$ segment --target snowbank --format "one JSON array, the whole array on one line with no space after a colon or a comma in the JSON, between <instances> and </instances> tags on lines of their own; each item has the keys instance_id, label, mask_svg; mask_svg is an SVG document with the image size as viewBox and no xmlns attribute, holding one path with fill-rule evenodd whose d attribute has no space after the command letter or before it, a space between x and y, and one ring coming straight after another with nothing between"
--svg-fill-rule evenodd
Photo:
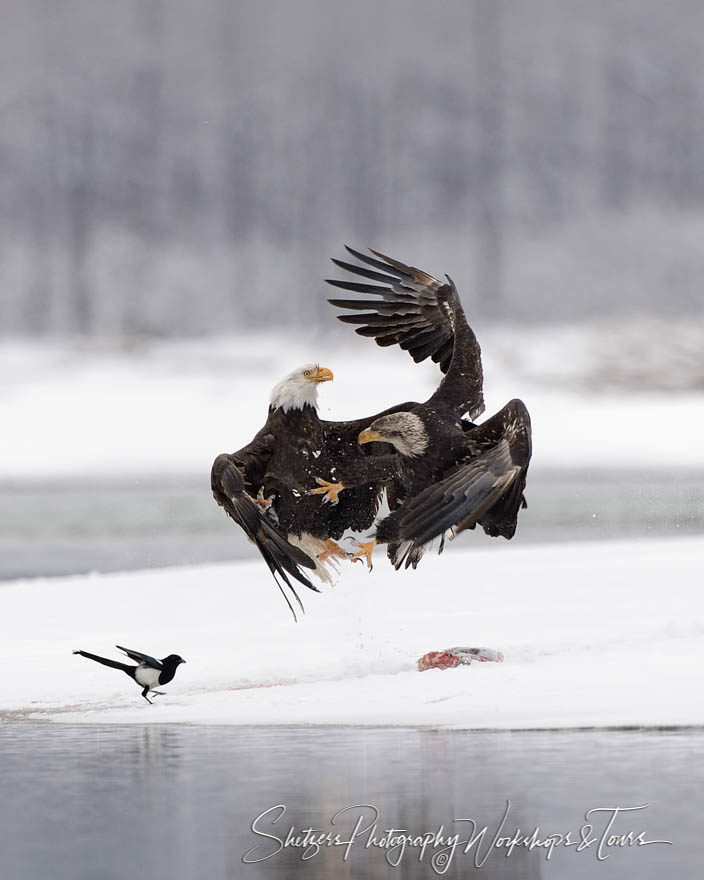
<instances>
[{"instance_id":1,"label":"snowbank","mask_svg":"<svg viewBox=\"0 0 704 880\"><path fill-rule=\"evenodd\" d=\"M0 687L0 712L58 721L100 723L162 723L424 725L470 728L539 728L624 725L704 725L701 671L704 666L704 538L522 547L493 544L473 533L462 538L470 550L425 559L417 572L394 573L380 554L372 574L348 564L338 585L318 596L305 591L306 616L296 625L261 562L123 574L15 582L0 587L0 666L5 670ZM161 656L177 651L189 661L150 707L127 676L71 654L75 648L116 657L115 642ZM416 660L422 653L455 645L486 646L504 651L504 664L485 663L443 671L416 672Z\"/></svg>"},{"instance_id":2,"label":"snowbank","mask_svg":"<svg viewBox=\"0 0 704 880\"><path fill-rule=\"evenodd\" d=\"M334 370L335 382L321 387L320 411L323 418L343 419L372 414L401 400L425 400L438 384L439 372L433 363L414 366L405 352L353 341L340 348L337 337L316 342L265 338L148 344L131 350L90 346L6 344L0 348L0 423L3 427L0 479L179 473L208 474L214 455L243 446L264 423L271 386L298 365L315 359ZM516 396L525 400L532 414L534 430L534 466L562 467L607 466L644 467L704 467L704 445L691 439L704 434L704 393L646 392L647 382L636 382L637 393L622 390L588 393L582 381L596 356L583 337L543 330L526 339L527 330L484 335L487 416Z\"/></svg>"}]
</instances>

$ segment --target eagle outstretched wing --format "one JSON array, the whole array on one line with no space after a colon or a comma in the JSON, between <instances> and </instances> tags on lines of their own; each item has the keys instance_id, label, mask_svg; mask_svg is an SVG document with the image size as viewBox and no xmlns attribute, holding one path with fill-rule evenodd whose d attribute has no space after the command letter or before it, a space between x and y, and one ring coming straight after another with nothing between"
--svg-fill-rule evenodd
<instances>
[{"instance_id":1,"label":"eagle outstretched wing","mask_svg":"<svg viewBox=\"0 0 704 880\"><path fill-rule=\"evenodd\" d=\"M486 534L511 538L515 532L518 510L526 505L523 495L531 452L531 430L528 412L521 400L513 400L486 422L476 427L468 436L467 456L440 479L407 501L383 520L377 530L377 539L396 545L392 560L397 568L404 562L415 567L422 554L422 546L451 530L453 535L481 524Z\"/></svg>"},{"instance_id":2,"label":"eagle outstretched wing","mask_svg":"<svg viewBox=\"0 0 704 880\"><path fill-rule=\"evenodd\" d=\"M338 315L338 320L346 323L360 325L355 332L362 336L374 338L379 346L398 345L409 353L416 363L429 357L440 366L443 373L447 372L453 351L453 329L445 313L439 306L437 293L449 284L417 268L408 266L376 251L370 251L381 259L375 259L345 246L350 254L373 269L334 259L333 263L346 271L381 283L372 284L334 279L325 279L328 284L341 289L381 297L381 299L328 299L329 303L338 308L363 313Z\"/></svg>"},{"instance_id":3,"label":"eagle outstretched wing","mask_svg":"<svg viewBox=\"0 0 704 880\"><path fill-rule=\"evenodd\" d=\"M329 304L353 313L338 315L338 320L358 326L355 333L372 338L381 346L398 345L409 353L417 363L429 358L438 363L445 377L437 393L452 398L457 405L465 404L473 419L483 411L481 350L465 316L452 280L441 281L424 271L405 264L374 250L375 259L345 246L353 257L367 265L363 266L333 259L333 263L346 271L380 283L372 284L354 280L325 279L333 287L380 298L350 299L328 299Z\"/></svg>"},{"instance_id":4,"label":"eagle outstretched wing","mask_svg":"<svg viewBox=\"0 0 704 880\"><path fill-rule=\"evenodd\" d=\"M233 455L221 454L216 458L211 471L211 486L215 500L243 530L247 536L258 548L295 618L295 612L278 579L280 577L292 593L302 610L303 606L289 576L313 591L319 592L300 568L315 569L315 562L299 548L291 544L286 537L261 510L246 491L245 479L237 463L238 452Z\"/></svg>"}]
</instances>

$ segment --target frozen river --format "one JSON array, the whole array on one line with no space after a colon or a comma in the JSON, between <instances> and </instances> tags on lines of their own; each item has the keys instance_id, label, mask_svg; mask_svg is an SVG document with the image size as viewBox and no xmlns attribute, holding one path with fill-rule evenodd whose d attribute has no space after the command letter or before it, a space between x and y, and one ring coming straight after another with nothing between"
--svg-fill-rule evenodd
<instances>
[{"instance_id":1,"label":"frozen river","mask_svg":"<svg viewBox=\"0 0 704 880\"><path fill-rule=\"evenodd\" d=\"M255 550L212 500L207 472L201 477L137 478L0 483L0 580L31 576L135 569L256 557ZM620 469L542 470L532 469L526 490L530 508L522 513L514 543L589 540L630 537L662 537L704 533L704 470L624 470ZM490 540L479 534L467 534L456 543L463 548Z\"/></svg>"}]
</instances>

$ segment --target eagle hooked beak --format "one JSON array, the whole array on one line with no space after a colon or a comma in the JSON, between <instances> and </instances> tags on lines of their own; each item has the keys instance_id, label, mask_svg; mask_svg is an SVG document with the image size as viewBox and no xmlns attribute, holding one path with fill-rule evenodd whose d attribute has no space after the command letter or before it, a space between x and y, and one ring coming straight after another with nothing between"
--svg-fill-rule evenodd
<instances>
[{"instance_id":1,"label":"eagle hooked beak","mask_svg":"<svg viewBox=\"0 0 704 880\"><path fill-rule=\"evenodd\" d=\"M362 431L358 436L357 441L360 444L364 444L376 441L385 441L386 439L384 435L372 430L370 427Z\"/></svg>"},{"instance_id":2,"label":"eagle hooked beak","mask_svg":"<svg viewBox=\"0 0 704 880\"><path fill-rule=\"evenodd\" d=\"M317 383L328 381L332 381L334 378L333 372L329 369L324 367L318 367L315 373L308 377L309 381Z\"/></svg>"}]
</instances>

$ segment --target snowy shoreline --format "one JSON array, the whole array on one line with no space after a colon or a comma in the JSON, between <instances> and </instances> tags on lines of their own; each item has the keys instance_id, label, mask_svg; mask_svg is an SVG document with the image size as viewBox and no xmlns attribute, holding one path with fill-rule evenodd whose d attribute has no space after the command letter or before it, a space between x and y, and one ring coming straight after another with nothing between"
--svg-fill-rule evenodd
<instances>
[{"instance_id":1,"label":"snowy shoreline","mask_svg":"<svg viewBox=\"0 0 704 880\"><path fill-rule=\"evenodd\" d=\"M0 716L81 724L168 723L303 726L421 727L470 730L534 730L654 728L693 728L704 724L700 671L704 662L704 538L668 539L498 548L480 540L466 542L477 549L424 559L417 572L395 573L380 556L372 574L349 565L335 588L303 596L307 614L295 625L260 561L104 575L18 581L0 585L0 618L7 622L0 646L0 663L16 673L5 678L0 693ZM153 706L147 706L128 677L72 655L76 648L116 657L115 642L162 656L174 650L189 661ZM502 649L506 661L418 673L415 666L419 655L458 643Z\"/></svg>"}]
</instances>

